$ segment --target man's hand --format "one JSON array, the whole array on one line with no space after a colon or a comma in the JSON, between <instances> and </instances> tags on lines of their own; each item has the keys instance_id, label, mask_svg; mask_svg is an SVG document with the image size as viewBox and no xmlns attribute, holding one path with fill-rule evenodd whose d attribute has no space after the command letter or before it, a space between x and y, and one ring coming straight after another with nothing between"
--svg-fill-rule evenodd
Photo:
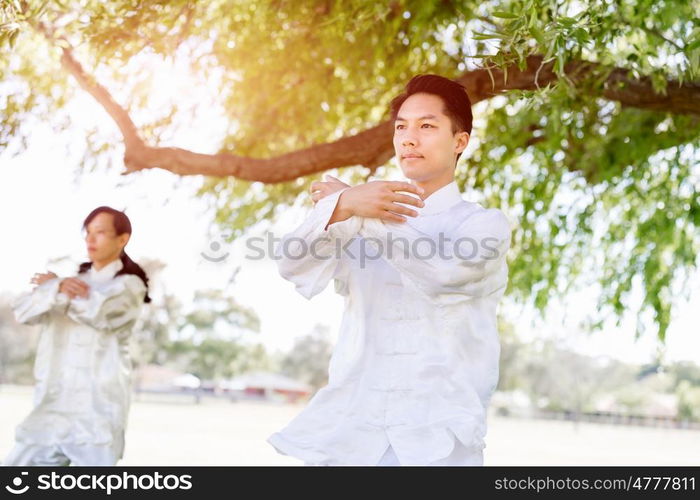
<instances>
[{"instance_id":1,"label":"man's hand","mask_svg":"<svg viewBox=\"0 0 700 500\"><path fill-rule=\"evenodd\" d=\"M423 194L424 190L407 182L391 181L372 181L365 184L352 187L341 194L334 212L328 225L345 220L354 215L387 221L401 223L406 221L406 216L414 217L418 215L416 211L399 204L412 205L418 207L424 207L423 201L416 197L401 193L412 193L419 196Z\"/></svg>"},{"instance_id":2,"label":"man's hand","mask_svg":"<svg viewBox=\"0 0 700 500\"><path fill-rule=\"evenodd\" d=\"M31 284L40 285L49 280L57 278L57 275L52 272L48 272L46 273L35 273L30 281Z\"/></svg>"},{"instance_id":3,"label":"man's hand","mask_svg":"<svg viewBox=\"0 0 700 500\"><path fill-rule=\"evenodd\" d=\"M89 285L83 281L77 278L67 278L62 280L59 287L59 291L68 295L71 300L77 297L86 298L88 297Z\"/></svg>"},{"instance_id":4,"label":"man's hand","mask_svg":"<svg viewBox=\"0 0 700 500\"><path fill-rule=\"evenodd\" d=\"M325 175L325 181L316 181L311 184L310 189L312 199L314 204L315 204L321 199L325 197L350 186L342 181L330 175Z\"/></svg>"}]
</instances>

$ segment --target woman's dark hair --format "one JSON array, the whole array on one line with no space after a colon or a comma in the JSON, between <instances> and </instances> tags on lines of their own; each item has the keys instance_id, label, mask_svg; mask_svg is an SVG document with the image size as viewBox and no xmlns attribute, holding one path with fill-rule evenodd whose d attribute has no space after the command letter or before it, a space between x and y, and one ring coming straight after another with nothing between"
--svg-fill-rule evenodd
<instances>
[{"instance_id":1,"label":"woman's dark hair","mask_svg":"<svg viewBox=\"0 0 700 500\"><path fill-rule=\"evenodd\" d=\"M86 218L83 223L83 229L86 229L89 224L98 214L103 213L111 214L115 231L117 236L125 233L132 234L132 229L130 221L125 213L107 206L100 206L92 211ZM144 270L128 256L123 249L120 258L123 265L122 269L117 272L115 276L131 274L139 277L143 282L146 287L146 293L144 297L144 302L149 303L151 299L148 294L148 278ZM79 273L85 272L92 267L92 262L85 262L79 265Z\"/></svg>"},{"instance_id":2,"label":"woman's dark hair","mask_svg":"<svg viewBox=\"0 0 700 500\"><path fill-rule=\"evenodd\" d=\"M391 103L391 110L392 120L396 119L399 109L409 96L419 93L425 93L435 95L441 98L445 106L444 112L451 120L453 134L462 131L466 132L471 135L473 118L470 99L464 86L454 81L438 75L430 74L421 74L413 77L407 84L404 92L393 99ZM458 153L457 160L462 155Z\"/></svg>"}]
</instances>

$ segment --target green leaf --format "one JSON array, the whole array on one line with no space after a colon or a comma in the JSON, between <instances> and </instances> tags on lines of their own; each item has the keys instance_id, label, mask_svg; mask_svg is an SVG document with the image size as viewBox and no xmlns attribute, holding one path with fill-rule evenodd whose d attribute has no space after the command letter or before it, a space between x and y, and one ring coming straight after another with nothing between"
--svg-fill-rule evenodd
<instances>
[{"instance_id":1,"label":"green leaf","mask_svg":"<svg viewBox=\"0 0 700 500\"><path fill-rule=\"evenodd\" d=\"M557 19L558 23L568 28L572 27L573 26L577 23L576 19L568 17L562 17Z\"/></svg>"},{"instance_id":2,"label":"green leaf","mask_svg":"<svg viewBox=\"0 0 700 500\"><path fill-rule=\"evenodd\" d=\"M502 39L503 35L499 33L494 33L490 34L486 33L480 33L476 32L472 35L472 39L477 40L481 40Z\"/></svg>"},{"instance_id":3,"label":"green leaf","mask_svg":"<svg viewBox=\"0 0 700 500\"><path fill-rule=\"evenodd\" d=\"M491 15L498 18L507 19L519 19L521 16L517 14L512 13L503 11L496 11L491 13Z\"/></svg>"}]
</instances>

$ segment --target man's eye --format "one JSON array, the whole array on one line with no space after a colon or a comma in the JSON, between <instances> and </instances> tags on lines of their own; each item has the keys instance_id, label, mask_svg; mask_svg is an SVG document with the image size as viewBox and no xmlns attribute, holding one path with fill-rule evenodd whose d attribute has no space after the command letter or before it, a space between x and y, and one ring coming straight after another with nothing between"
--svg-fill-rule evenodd
<instances>
[{"instance_id":1,"label":"man's eye","mask_svg":"<svg viewBox=\"0 0 700 500\"><path fill-rule=\"evenodd\" d=\"M428 123L422 125L422 128L426 127L429 128L434 128L434 126L430 124L426 124Z\"/></svg>"},{"instance_id":2,"label":"man's eye","mask_svg":"<svg viewBox=\"0 0 700 500\"><path fill-rule=\"evenodd\" d=\"M395 127L397 130L405 128L405 125L398 124L400 125L396 125Z\"/></svg>"}]
</instances>

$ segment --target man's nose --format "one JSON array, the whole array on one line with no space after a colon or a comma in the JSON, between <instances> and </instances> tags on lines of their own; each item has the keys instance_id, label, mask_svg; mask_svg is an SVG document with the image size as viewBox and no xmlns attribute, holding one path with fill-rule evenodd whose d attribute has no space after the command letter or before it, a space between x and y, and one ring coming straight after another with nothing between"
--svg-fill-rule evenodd
<instances>
[{"instance_id":1,"label":"man's nose","mask_svg":"<svg viewBox=\"0 0 700 500\"><path fill-rule=\"evenodd\" d=\"M417 145L417 141L415 137L411 132L407 132L405 136L402 139L402 146L407 147L414 147Z\"/></svg>"}]
</instances>

